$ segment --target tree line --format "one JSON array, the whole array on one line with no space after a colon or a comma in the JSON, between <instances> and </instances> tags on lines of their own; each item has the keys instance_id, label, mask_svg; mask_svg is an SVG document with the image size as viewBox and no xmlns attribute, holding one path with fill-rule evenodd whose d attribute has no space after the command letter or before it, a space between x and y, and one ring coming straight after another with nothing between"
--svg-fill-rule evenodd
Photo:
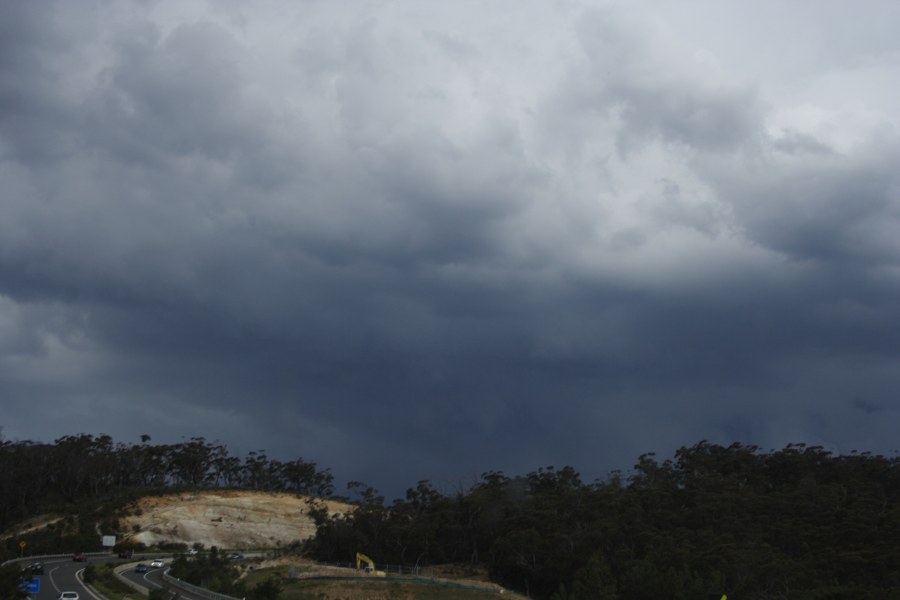
<instances>
[{"instance_id":1,"label":"tree line","mask_svg":"<svg viewBox=\"0 0 900 600\"><path fill-rule=\"evenodd\" d=\"M242 459L231 455L224 445L197 436L176 444L150 444L150 436L142 436L139 444L115 443L109 435L80 434L60 438L53 443L0 440L0 531L4 531L13 524L49 510L66 510L84 503L110 499L135 492L160 493L177 489L231 488L283 492L328 497L334 493L333 477L329 469L319 469L315 463L302 460L282 461L269 458L263 450L250 452Z\"/></svg>"},{"instance_id":2,"label":"tree line","mask_svg":"<svg viewBox=\"0 0 900 600\"><path fill-rule=\"evenodd\" d=\"M348 484L348 494L356 498L356 509L344 515L330 515L322 503L310 502L318 533L299 550L322 561L347 563L362 551L380 564L430 565L453 564L487 572L493 581L541 600L654 599L701 599L723 594L740 599L880 599L900 595L900 458L862 453L836 455L821 447L796 444L765 452L751 445L702 443L679 449L672 459L659 460L652 454L641 455L629 473L613 472L603 479L585 482L573 467L545 467L521 476L487 471L468 489L445 494L426 480L407 490L405 497L388 503L374 488L356 480ZM179 444L152 445L146 435L139 444L114 443L110 436L67 435L51 444L0 441L0 531L47 511L76 513L68 527L47 534L46 546L58 549L96 539L97 523L110 519L135 495L220 487L290 492L322 498L335 498L332 472L300 459L285 462L268 458L263 450L234 458L223 445L196 436ZM0 546L0 560L18 555L15 537ZM66 537L77 527L79 538Z\"/></svg>"},{"instance_id":3,"label":"tree line","mask_svg":"<svg viewBox=\"0 0 900 600\"><path fill-rule=\"evenodd\" d=\"M519 477L489 471L467 492L444 495L424 480L388 507L373 488L362 489L360 509L345 516L330 516L321 508L316 514L318 532L307 548L320 560L347 560L360 550L382 563L424 564L463 563L486 568L492 580L535 598L558 600L628 599L633 600L728 598L755 599L900 599L900 460L865 453L836 456L822 448L795 444L778 451L762 452L757 447L738 444L724 446L703 442L677 451L673 460L658 461L651 453L641 456L629 476L615 471L606 478L586 484L572 467L546 467Z\"/></svg>"}]
</instances>

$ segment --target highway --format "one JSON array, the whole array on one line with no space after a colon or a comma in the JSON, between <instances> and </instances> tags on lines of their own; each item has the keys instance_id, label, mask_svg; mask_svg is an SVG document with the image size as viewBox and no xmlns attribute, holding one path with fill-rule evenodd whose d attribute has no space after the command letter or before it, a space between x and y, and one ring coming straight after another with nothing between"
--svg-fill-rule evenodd
<instances>
[{"instance_id":1,"label":"highway","mask_svg":"<svg viewBox=\"0 0 900 600\"><path fill-rule=\"evenodd\" d=\"M55 600L61 591L77 591L85 600L92 597L82 592L82 585L77 581L76 572L84 568L86 563L73 562L69 556L64 558L49 558L42 560L44 564L44 574L36 576L40 581L40 591L30 596L35 600ZM24 561L20 564L27 564L31 561Z\"/></svg>"},{"instance_id":2,"label":"highway","mask_svg":"<svg viewBox=\"0 0 900 600\"><path fill-rule=\"evenodd\" d=\"M104 600L104 598L88 589L81 581L81 574L88 564L113 562L118 564L126 562L113 555L107 556L89 556L89 563L73 561L70 556L65 557L29 558L17 562L24 567L34 560L39 560L44 563L44 574L35 576L40 580L38 593L29 595L32 600L55 600L62 591L76 591L82 600ZM162 577L164 569L151 569L146 573L136 573L132 567L123 573L126 578L148 589L163 587ZM207 600L207 597L194 594L186 591L179 590L178 600ZM143 557L136 557L127 562L132 565L138 562L150 563L158 555L148 555ZM168 565L171 557L163 557ZM110 598L105 600L118 600Z\"/></svg>"}]
</instances>

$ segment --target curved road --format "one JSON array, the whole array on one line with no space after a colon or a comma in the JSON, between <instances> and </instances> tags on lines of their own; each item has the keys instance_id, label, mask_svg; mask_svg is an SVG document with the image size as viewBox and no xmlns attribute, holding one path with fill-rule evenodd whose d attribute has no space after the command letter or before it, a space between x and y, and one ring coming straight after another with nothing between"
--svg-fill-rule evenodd
<instances>
[{"instance_id":1,"label":"curved road","mask_svg":"<svg viewBox=\"0 0 900 600\"><path fill-rule=\"evenodd\" d=\"M37 576L40 580L40 591L36 594L31 594L32 600L55 600L61 591L74 591L78 593L82 600L103 600L102 597L89 590L81 581L80 576L87 564L112 562L123 563L122 559L111 556L91 556L88 563L71 561L71 557L38 559L23 559L17 563L23 566L28 564L33 560L41 560L44 564L44 575ZM126 578L146 588L151 589L162 587L162 579L163 569L152 569L143 574L137 573L132 568L122 573ZM205 600L204 597L179 590L179 600ZM156 556L149 556L138 560L148 565ZM131 559L127 562L132 563L136 559ZM165 557L167 563L171 560Z\"/></svg>"},{"instance_id":2,"label":"curved road","mask_svg":"<svg viewBox=\"0 0 900 600\"><path fill-rule=\"evenodd\" d=\"M127 570L122 572L122 575L129 580L134 582L143 587L151 590L166 585L170 588L179 592L178 600L205 600L208 596L201 596L163 583L163 574L166 569L171 559L168 557L159 557L166 561L166 568L149 569L146 573L136 573L133 568L138 563L128 562L132 566ZM149 566L154 557L148 557L139 561Z\"/></svg>"},{"instance_id":3,"label":"curved road","mask_svg":"<svg viewBox=\"0 0 900 600\"><path fill-rule=\"evenodd\" d=\"M77 591L84 600L92 600L93 596L88 593L77 578L75 574L84 569L86 564L82 562L74 562L69 555L65 557L51 557L18 560L18 565L24 567L34 560L38 560L44 564L44 574L36 576L40 581L39 593L29 595L34 600L55 600L61 591Z\"/></svg>"}]
</instances>

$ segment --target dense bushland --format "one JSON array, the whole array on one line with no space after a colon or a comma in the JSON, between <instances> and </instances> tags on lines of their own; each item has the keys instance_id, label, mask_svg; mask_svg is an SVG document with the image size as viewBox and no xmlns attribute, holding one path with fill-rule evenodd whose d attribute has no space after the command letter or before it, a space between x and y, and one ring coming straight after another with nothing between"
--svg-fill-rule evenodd
<instances>
[{"instance_id":1,"label":"dense bushland","mask_svg":"<svg viewBox=\"0 0 900 600\"><path fill-rule=\"evenodd\" d=\"M900 461L861 453L838 457L821 448L793 445L767 454L752 446L734 445L727 447L704 442L678 451L673 460L658 461L651 455L642 455L630 476L615 472L605 480L585 483L572 468L544 468L520 477L488 472L466 493L442 495L425 480L407 492L406 498L386 508L374 489L363 490L361 509L346 517L330 518L322 509L317 513L318 533L309 550L322 560L348 560L358 548L386 563L470 563L486 566L495 581L534 597L561 600L615 598L632 600L697 599L716 593L744 599L805 598L900 598Z\"/></svg>"},{"instance_id":2,"label":"dense bushland","mask_svg":"<svg viewBox=\"0 0 900 600\"><path fill-rule=\"evenodd\" d=\"M313 510L318 533L302 550L319 560L348 562L361 550L381 564L426 565L453 563L486 568L494 581L542 600L698 598L724 593L740 599L881 599L900 595L900 459L862 453L836 456L822 448L797 444L769 453L741 444L722 446L705 442L678 450L673 458L661 461L644 454L628 474L614 472L604 479L585 483L574 469L548 467L520 476L488 471L469 489L445 495L425 480L388 505L376 490L360 482L350 482L347 492L357 497L358 508L350 514L331 518L322 505ZM326 498L334 495L332 474L300 459L289 462L268 459L263 451L251 453L243 460L230 456L224 447L197 437L176 445L116 444L107 436L80 435L62 438L53 444L0 441L0 530L51 510L61 519L39 533L28 533L31 552L84 550L98 545L97 530L116 530L115 517L128 500L147 493L219 487L292 492ZM0 561L18 555L17 539L8 537L0 549ZM196 569L200 563L178 567Z\"/></svg>"}]
</instances>

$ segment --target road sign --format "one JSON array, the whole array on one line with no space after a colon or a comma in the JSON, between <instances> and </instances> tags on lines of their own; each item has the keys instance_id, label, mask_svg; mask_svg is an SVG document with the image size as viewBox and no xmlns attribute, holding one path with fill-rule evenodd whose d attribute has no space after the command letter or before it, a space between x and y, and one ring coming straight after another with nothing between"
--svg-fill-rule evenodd
<instances>
[{"instance_id":1,"label":"road sign","mask_svg":"<svg viewBox=\"0 0 900 600\"><path fill-rule=\"evenodd\" d=\"M24 579L20 584L20 590L29 594L38 594L40 591L40 578L34 577L29 581Z\"/></svg>"},{"instance_id":2,"label":"road sign","mask_svg":"<svg viewBox=\"0 0 900 600\"><path fill-rule=\"evenodd\" d=\"M19 545L20 549L24 549L27 544L27 542L23 540L21 541L20 541L18 545Z\"/></svg>"}]
</instances>

